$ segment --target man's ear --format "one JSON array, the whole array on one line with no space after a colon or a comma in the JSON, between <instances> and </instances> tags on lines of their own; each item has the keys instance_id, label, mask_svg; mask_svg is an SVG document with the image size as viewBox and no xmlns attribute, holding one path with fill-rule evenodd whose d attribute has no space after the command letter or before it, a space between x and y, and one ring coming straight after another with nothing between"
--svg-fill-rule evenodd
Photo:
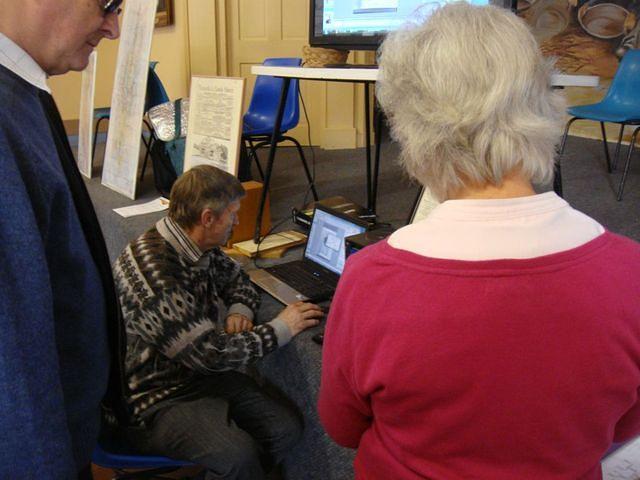
<instances>
[{"instance_id":1,"label":"man's ear","mask_svg":"<svg viewBox=\"0 0 640 480\"><path fill-rule=\"evenodd\" d=\"M211 208L204 208L201 213L200 217L200 221L203 227L207 228L211 228L217 221L218 217Z\"/></svg>"}]
</instances>

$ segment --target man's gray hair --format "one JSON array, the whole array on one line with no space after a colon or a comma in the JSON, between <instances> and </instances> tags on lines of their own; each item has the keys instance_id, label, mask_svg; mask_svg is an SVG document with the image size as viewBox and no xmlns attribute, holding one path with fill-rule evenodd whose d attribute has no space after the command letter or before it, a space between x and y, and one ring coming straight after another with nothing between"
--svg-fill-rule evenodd
<instances>
[{"instance_id":1,"label":"man's gray hair","mask_svg":"<svg viewBox=\"0 0 640 480\"><path fill-rule=\"evenodd\" d=\"M168 216L182 227L188 229L198 224L202 211L206 208L210 208L216 215L220 215L234 201L242 198L246 194L240 181L232 175L215 167L207 165L198 165L185 172L175 182L171 190Z\"/></svg>"},{"instance_id":2,"label":"man's gray hair","mask_svg":"<svg viewBox=\"0 0 640 480\"><path fill-rule=\"evenodd\" d=\"M554 63L542 57L535 40L524 22L505 9L493 6L477 7L460 1L434 10L425 22L404 28L389 35L381 47L377 96L390 122L392 135L401 145L401 163L409 174L431 190L441 201L450 193L466 184L501 184L506 175L518 169L534 184L549 182L553 176L555 147L562 131L564 99L549 86Z\"/></svg>"}]
</instances>

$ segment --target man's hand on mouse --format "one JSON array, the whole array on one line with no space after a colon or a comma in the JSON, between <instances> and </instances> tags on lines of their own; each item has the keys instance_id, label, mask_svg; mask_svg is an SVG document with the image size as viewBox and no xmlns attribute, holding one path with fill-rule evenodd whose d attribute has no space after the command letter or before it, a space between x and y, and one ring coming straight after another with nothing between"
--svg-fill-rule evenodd
<instances>
[{"instance_id":1,"label":"man's hand on mouse","mask_svg":"<svg viewBox=\"0 0 640 480\"><path fill-rule=\"evenodd\" d=\"M319 306L312 303L304 302L297 302L286 307L277 317L285 323L289 328L293 336L308 328L318 325L320 320L324 315L323 310Z\"/></svg>"}]
</instances>

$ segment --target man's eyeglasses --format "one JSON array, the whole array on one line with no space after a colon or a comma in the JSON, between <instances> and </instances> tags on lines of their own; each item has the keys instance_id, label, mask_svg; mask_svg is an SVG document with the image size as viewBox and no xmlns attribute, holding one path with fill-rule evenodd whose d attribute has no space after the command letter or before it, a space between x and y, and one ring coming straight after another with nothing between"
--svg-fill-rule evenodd
<instances>
[{"instance_id":1,"label":"man's eyeglasses","mask_svg":"<svg viewBox=\"0 0 640 480\"><path fill-rule=\"evenodd\" d=\"M101 4L104 16L114 13L117 15L122 11L120 7L123 1L124 0L101 0Z\"/></svg>"}]
</instances>

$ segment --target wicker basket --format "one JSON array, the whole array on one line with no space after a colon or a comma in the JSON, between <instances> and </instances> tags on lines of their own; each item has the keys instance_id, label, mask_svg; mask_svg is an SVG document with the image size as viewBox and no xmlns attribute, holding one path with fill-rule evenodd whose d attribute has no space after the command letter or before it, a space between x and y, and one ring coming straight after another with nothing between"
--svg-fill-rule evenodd
<instances>
[{"instance_id":1,"label":"wicker basket","mask_svg":"<svg viewBox=\"0 0 640 480\"><path fill-rule=\"evenodd\" d=\"M332 64L345 63L349 54L349 50L339 50L323 48L311 47L306 44L303 48L303 58L305 67L322 67L328 64Z\"/></svg>"}]
</instances>

